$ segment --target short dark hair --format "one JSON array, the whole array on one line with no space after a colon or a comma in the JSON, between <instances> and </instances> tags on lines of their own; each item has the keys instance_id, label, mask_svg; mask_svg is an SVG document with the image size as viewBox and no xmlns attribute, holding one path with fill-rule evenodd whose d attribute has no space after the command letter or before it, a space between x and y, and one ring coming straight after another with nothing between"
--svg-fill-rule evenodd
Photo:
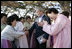
<instances>
[{"instance_id":1,"label":"short dark hair","mask_svg":"<svg viewBox=\"0 0 72 49\"><path fill-rule=\"evenodd\" d=\"M26 21L29 17L31 20L31 17L30 16L26 16Z\"/></svg>"},{"instance_id":2,"label":"short dark hair","mask_svg":"<svg viewBox=\"0 0 72 49\"><path fill-rule=\"evenodd\" d=\"M21 21L22 19L26 19L24 17L20 17L19 20Z\"/></svg>"},{"instance_id":3,"label":"short dark hair","mask_svg":"<svg viewBox=\"0 0 72 49\"><path fill-rule=\"evenodd\" d=\"M1 18L4 16L8 17L7 16L7 14L3 13L1 13Z\"/></svg>"},{"instance_id":4,"label":"short dark hair","mask_svg":"<svg viewBox=\"0 0 72 49\"><path fill-rule=\"evenodd\" d=\"M58 14L58 10L55 8L50 8L48 9L48 13L54 12L52 13Z\"/></svg>"},{"instance_id":5,"label":"short dark hair","mask_svg":"<svg viewBox=\"0 0 72 49\"><path fill-rule=\"evenodd\" d=\"M48 11L46 11L46 16L48 13Z\"/></svg>"},{"instance_id":6,"label":"short dark hair","mask_svg":"<svg viewBox=\"0 0 72 49\"><path fill-rule=\"evenodd\" d=\"M7 23L8 25L12 25L11 22L12 22L17 19L16 18L16 17L12 15L7 18Z\"/></svg>"},{"instance_id":7,"label":"short dark hair","mask_svg":"<svg viewBox=\"0 0 72 49\"><path fill-rule=\"evenodd\" d=\"M18 16L15 14L11 15L14 16L15 16L17 21L19 21L19 16Z\"/></svg>"},{"instance_id":8,"label":"short dark hair","mask_svg":"<svg viewBox=\"0 0 72 49\"><path fill-rule=\"evenodd\" d=\"M66 17L69 18L69 12L68 11L64 11L60 14L66 15L64 16L68 16Z\"/></svg>"}]
</instances>

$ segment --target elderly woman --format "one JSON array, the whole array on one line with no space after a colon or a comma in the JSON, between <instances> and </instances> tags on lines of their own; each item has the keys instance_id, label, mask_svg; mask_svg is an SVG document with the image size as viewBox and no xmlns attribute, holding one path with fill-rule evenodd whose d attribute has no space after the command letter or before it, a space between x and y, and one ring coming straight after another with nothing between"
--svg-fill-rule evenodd
<instances>
[{"instance_id":1,"label":"elderly woman","mask_svg":"<svg viewBox=\"0 0 72 49\"><path fill-rule=\"evenodd\" d=\"M54 45L53 45L53 48L71 48L71 23L70 20L67 17L61 14L58 14L58 11L55 8L50 8L50 9L48 9L48 16L56 22L53 24L50 25L46 21L43 21L44 22L39 24L39 26L42 26L43 25L43 31L45 31L46 33L50 35L53 35L54 38ZM43 24L43 23L45 23Z\"/></svg>"}]
</instances>

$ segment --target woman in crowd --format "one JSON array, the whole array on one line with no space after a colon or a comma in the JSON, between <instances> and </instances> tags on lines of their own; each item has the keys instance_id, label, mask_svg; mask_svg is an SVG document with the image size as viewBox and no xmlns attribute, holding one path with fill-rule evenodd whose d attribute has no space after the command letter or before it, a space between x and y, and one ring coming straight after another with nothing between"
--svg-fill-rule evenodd
<instances>
[{"instance_id":1,"label":"woman in crowd","mask_svg":"<svg viewBox=\"0 0 72 49\"><path fill-rule=\"evenodd\" d=\"M24 27L21 21L19 21L19 17L15 14L12 15L15 16L17 21L16 24L16 26L14 27L16 31L23 31Z\"/></svg>"},{"instance_id":2,"label":"woman in crowd","mask_svg":"<svg viewBox=\"0 0 72 49\"><path fill-rule=\"evenodd\" d=\"M70 20L65 16L63 14L58 14L58 11L55 8L50 8L50 9L48 9L48 16L55 21L55 23L50 25L46 21L43 21L44 22L39 24L39 26L43 26L43 31L44 31L50 35L53 35L54 38L54 45L53 45L53 48L71 48L71 23ZM44 23L44 24L43 24Z\"/></svg>"},{"instance_id":3,"label":"woman in crowd","mask_svg":"<svg viewBox=\"0 0 72 49\"><path fill-rule=\"evenodd\" d=\"M65 15L68 19L69 17L69 12L67 11L63 11L61 14Z\"/></svg>"},{"instance_id":4,"label":"woman in crowd","mask_svg":"<svg viewBox=\"0 0 72 49\"><path fill-rule=\"evenodd\" d=\"M69 16L69 12L67 11L63 11L61 14L65 15L68 19L69 17L70 22L71 20L71 16Z\"/></svg>"},{"instance_id":5,"label":"woman in crowd","mask_svg":"<svg viewBox=\"0 0 72 49\"><path fill-rule=\"evenodd\" d=\"M24 25L25 19L24 17L20 17L19 19Z\"/></svg>"},{"instance_id":6,"label":"woman in crowd","mask_svg":"<svg viewBox=\"0 0 72 49\"><path fill-rule=\"evenodd\" d=\"M26 16L26 22L24 23L24 27L28 29L27 30L31 28L31 17L30 16Z\"/></svg>"},{"instance_id":7,"label":"woman in crowd","mask_svg":"<svg viewBox=\"0 0 72 49\"><path fill-rule=\"evenodd\" d=\"M7 24L6 25L7 19L7 15L3 13L1 13L1 31L5 28Z\"/></svg>"},{"instance_id":8,"label":"woman in crowd","mask_svg":"<svg viewBox=\"0 0 72 49\"><path fill-rule=\"evenodd\" d=\"M15 40L15 45L16 43L17 48L28 48L27 39L26 34L23 24L23 20L22 23L20 20L19 22L19 17L15 14L12 15L15 16L17 21L16 24L16 26L14 27L16 31L23 32L25 32L25 34L24 35L20 37Z\"/></svg>"},{"instance_id":9,"label":"woman in crowd","mask_svg":"<svg viewBox=\"0 0 72 49\"><path fill-rule=\"evenodd\" d=\"M11 16L9 17L8 17L7 21L7 25L1 33L1 48L13 48L14 44L12 41L16 38L18 38L26 33L22 32L20 32L15 30L14 28L16 24L16 17L15 16Z\"/></svg>"}]
</instances>

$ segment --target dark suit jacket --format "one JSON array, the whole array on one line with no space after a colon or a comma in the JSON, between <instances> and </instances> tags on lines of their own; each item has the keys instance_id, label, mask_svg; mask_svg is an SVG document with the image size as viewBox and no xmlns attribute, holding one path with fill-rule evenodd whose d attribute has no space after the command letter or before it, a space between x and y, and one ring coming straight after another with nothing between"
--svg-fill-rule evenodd
<instances>
[{"instance_id":1,"label":"dark suit jacket","mask_svg":"<svg viewBox=\"0 0 72 49\"><path fill-rule=\"evenodd\" d=\"M31 37L33 31L35 28L35 32L34 35L35 33L35 38L39 37L40 35L44 34L43 38L44 37L46 39L48 39L49 34L48 34L42 30L42 27L38 26L37 22L35 22L31 28L29 30L29 37ZM50 18L44 15L42 18L42 20L44 20L48 22L48 24L51 24L50 19Z\"/></svg>"}]
</instances>

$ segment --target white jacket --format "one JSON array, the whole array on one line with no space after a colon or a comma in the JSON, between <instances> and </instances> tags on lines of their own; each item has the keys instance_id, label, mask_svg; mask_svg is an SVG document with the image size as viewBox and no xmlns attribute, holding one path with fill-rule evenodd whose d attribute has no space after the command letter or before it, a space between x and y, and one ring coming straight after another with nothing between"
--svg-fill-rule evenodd
<instances>
[{"instance_id":1,"label":"white jacket","mask_svg":"<svg viewBox=\"0 0 72 49\"><path fill-rule=\"evenodd\" d=\"M12 41L15 39L13 38L18 38L20 36L24 34L24 32L14 30L14 28L12 26L8 25L7 25L1 33L1 39L6 39Z\"/></svg>"}]
</instances>

